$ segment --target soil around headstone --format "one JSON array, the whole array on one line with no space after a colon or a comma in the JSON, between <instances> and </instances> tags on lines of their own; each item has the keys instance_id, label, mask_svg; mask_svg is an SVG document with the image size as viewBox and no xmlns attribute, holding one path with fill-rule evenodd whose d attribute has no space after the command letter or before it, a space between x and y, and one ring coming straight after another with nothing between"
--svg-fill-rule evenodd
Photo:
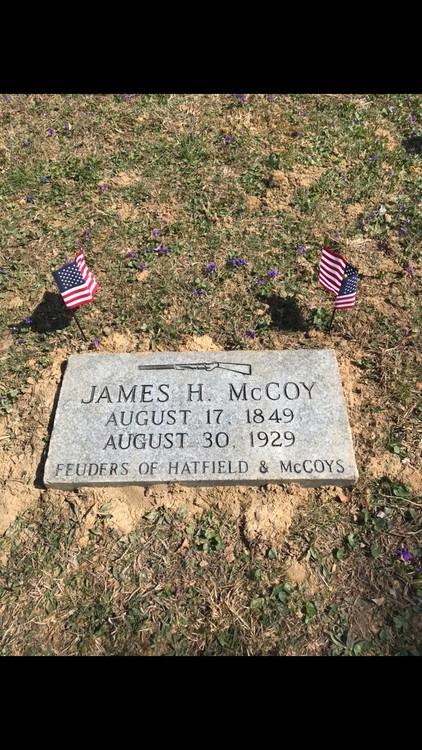
<instances>
[{"instance_id":1,"label":"soil around headstone","mask_svg":"<svg viewBox=\"0 0 422 750\"><path fill-rule=\"evenodd\" d=\"M29 377L24 385L18 408L6 417L3 424L0 448L0 534L4 533L18 516L48 496L58 503L68 502L73 498L91 512L85 519L87 543L90 519L98 508L107 509L107 523L124 536L135 529L145 514L161 506L175 510L184 508L189 516L197 516L213 507L223 510L242 528L245 542L262 551L283 543L294 519L312 500L316 493L320 502L350 502L352 490L335 487L311 488L288 485L264 484L260 487L225 486L203 487L187 487L176 484L150 486L84 488L73 491L43 488L37 484L36 477L46 446L45 440L51 420L52 411L67 355L65 349L57 349L52 364L38 381ZM346 352L340 345L336 352L353 436L354 446L362 483L369 485L371 481L386 476L409 483L415 492L422 492L420 475L410 466L401 462L399 457L386 451L383 440L388 417L381 414L376 425L371 424L363 407L365 398L359 385L358 369L351 364ZM145 344L120 334L106 339L104 348L113 351L130 351ZM218 351L209 336L186 338L186 351Z\"/></svg>"}]
</instances>

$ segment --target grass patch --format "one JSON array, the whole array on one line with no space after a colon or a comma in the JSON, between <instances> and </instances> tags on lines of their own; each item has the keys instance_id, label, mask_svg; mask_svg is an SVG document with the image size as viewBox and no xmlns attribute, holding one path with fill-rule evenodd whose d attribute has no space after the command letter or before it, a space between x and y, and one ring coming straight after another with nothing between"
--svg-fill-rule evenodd
<instances>
[{"instance_id":1,"label":"grass patch","mask_svg":"<svg viewBox=\"0 0 422 750\"><path fill-rule=\"evenodd\" d=\"M28 408L29 390L70 354L87 349L77 329L59 307L51 271L73 258L79 243L101 287L93 304L81 309L80 320L91 342L98 338L100 352L117 333L140 349L179 350L190 336L208 335L223 349L334 348L346 371L353 374L350 412L361 479L346 497L310 490L280 542L254 543L248 525L248 495L240 497L238 517L221 509L221 496L210 491L203 515L195 516L158 503L126 533L119 532L100 502L90 507L83 493L44 493L41 502L23 503L0 543L1 576L0 605L1 654L342 655L420 655L421 545L420 487L416 479L420 467L420 295L422 216L421 136L422 98L415 95L247 95L244 102L234 95L4 95L0 100L0 452L0 484L5 493L19 485L23 497L33 485L37 464L30 461L48 441L47 423L35 398ZM316 282L322 244L341 252L360 272L356 309L337 313L330 339L327 334L333 299ZM308 573L299 583L287 572L292 559ZM29 462L24 480L17 474Z\"/></svg>"}]
</instances>

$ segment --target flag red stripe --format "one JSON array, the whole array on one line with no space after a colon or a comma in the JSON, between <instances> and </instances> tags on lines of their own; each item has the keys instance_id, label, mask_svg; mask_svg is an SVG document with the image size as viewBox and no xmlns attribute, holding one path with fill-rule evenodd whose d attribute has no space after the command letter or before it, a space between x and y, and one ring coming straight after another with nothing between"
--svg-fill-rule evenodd
<instances>
[{"instance_id":1,"label":"flag red stripe","mask_svg":"<svg viewBox=\"0 0 422 750\"><path fill-rule=\"evenodd\" d=\"M333 267L330 265L321 262L320 269L321 270L328 274L338 278L343 281L344 270L343 268Z\"/></svg>"},{"instance_id":2,"label":"flag red stripe","mask_svg":"<svg viewBox=\"0 0 422 750\"><path fill-rule=\"evenodd\" d=\"M341 286L341 283L334 279L328 276L322 271L320 271L319 281L322 286L336 294Z\"/></svg>"},{"instance_id":3,"label":"flag red stripe","mask_svg":"<svg viewBox=\"0 0 422 750\"><path fill-rule=\"evenodd\" d=\"M88 293L92 293L88 284L85 284L67 291L62 294L64 300L70 300L74 298L79 296L83 296Z\"/></svg>"},{"instance_id":4,"label":"flag red stripe","mask_svg":"<svg viewBox=\"0 0 422 750\"><path fill-rule=\"evenodd\" d=\"M335 253L327 248L323 248L322 252L322 256L324 259L331 260L332 262L340 264L341 263L346 263L346 261L344 257L340 255Z\"/></svg>"},{"instance_id":5,"label":"flag red stripe","mask_svg":"<svg viewBox=\"0 0 422 750\"><path fill-rule=\"evenodd\" d=\"M352 294L352 295L343 296L343 295L338 298L339 303L340 302L343 301L347 302L348 301L356 298L356 294Z\"/></svg>"},{"instance_id":6,"label":"flag red stripe","mask_svg":"<svg viewBox=\"0 0 422 750\"><path fill-rule=\"evenodd\" d=\"M341 264L332 263L329 261L325 260L321 261L321 265L320 267L327 272L339 277L342 281L344 272L345 265Z\"/></svg>"},{"instance_id":7,"label":"flag red stripe","mask_svg":"<svg viewBox=\"0 0 422 750\"><path fill-rule=\"evenodd\" d=\"M343 280L344 270L346 266L346 262L344 258L324 247L321 256L319 272L319 281L323 287L337 295Z\"/></svg>"},{"instance_id":8,"label":"flag red stripe","mask_svg":"<svg viewBox=\"0 0 422 750\"><path fill-rule=\"evenodd\" d=\"M335 302L334 307L338 310L343 307L354 307L356 302L356 296L355 298L350 300L347 303L346 301L342 302L341 300Z\"/></svg>"},{"instance_id":9,"label":"flag red stripe","mask_svg":"<svg viewBox=\"0 0 422 750\"><path fill-rule=\"evenodd\" d=\"M84 294L86 295L81 295L73 300L69 300L65 301L66 306L70 308L70 307L74 307L77 306L83 302L81 301L86 301L90 302L93 300L93 296L89 294Z\"/></svg>"},{"instance_id":10,"label":"flag red stripe","mask_svg":"<svg viewBox=\"0 0 422 750\"><path fill-rule=\"evenodd\" d=\"M78 300L72 303L68 304L66 304L67 309L72 309L92 302L93 298L89 296L89 298Z\"/></svg>"},{"instance_id":11,"label":"flag red stripe","mask_svg":"<svg viewBox=\"0 0 422 750\"><path fill-rule=\"evenodd\" d=\"M84 260L83 253L79 252L76 257L77 264L82 276L87 283L90 284L92 283L97 285L98 289L98 285L93 276L91 272L87 266Z\"/></svg>"},{"instance_id":12,"label":"flag red stripe","mask_svg":"<svg viewBox=\"0 0 422 750\"><path fill-rule=\"evenodd\" d=\"M344 257L339 254L336 253L328 248L324 247L323 248L322 253L322 257L329 258L333 259L332 260L336 259L342 261L346 265L346 261Z\"/></svg>"},{"instance_id":13,"label":"flag red stripe","mask_svg":"<svg viewBox=\"0 0 422 750\"><path fill-rule=\"evenodd\" d=\"M337 294L338 291L341 285L338 281L326 276L324 273L319 274L321 275L319 280L322 285L323 286L336 294Z\"/></svg>"},{"instance_id":14,"label":"flag red stripe","mask_svg":"<svg viewBox=\"0 0 422 750\"><path fill-rule=\"evenodd\" d=\"M72 309L91 302L98 288L98 284L85 262L82 250L79 250L76 254L74 263L84 283L78 283L79 279L72 269L69 276L65 271L66 265L53 274L59 289L68 287L66 291L61 291L61 295L67 308ZM76 282L75 286L70 285Z\"/></svg>"},{"instance_id":15,"label":"flag red stripe","mask_svg":"<svg viewBox=\"0 0 422 750\"><path fill-rule=\"evenodd\" d=\"M354 307L356 299L356 295L351 295L349 300L342 297L335 302L334 307L337 309Z\"/></svg>"},{"instance_id":16,"label":"flag red stripe","mask_svg":"<svg viewBox=\"0 0 422 750\"><path fill-rule=\"evenodd\" d=\"M82 294L75 298L70 300L65 300L65 303L67 307L72 307L76 305L80 304L81 300L87 300L92 301L94 298L94 296L88 293L84 294Z\"/></svg>"},{"instance_id":17,"label":"flag red stripe","mask_svg":"<svg viewBox=\"0 0 422 750\"><path fill-rule=\"evenodd\" d=\"M95 294L98 288L98 284L85 262L84 256L82 251L78 251L75 258L78 268L84 280L84 284L74 288L62 294L63 299L67 307L70 309L92 302Z\"/></svg>"},{"instance_id":18,"label":"flag red stripe","mask_svg":"<svg viewBox=\"0 0 422 750\"><path fill-rule=\"evenodd\" d=\"M80 290L78 293L74 294L67 293L65 297L63 294L63 298L66 303L69 302L73 302L77 299L81 298L85 298L89 295L92 299L95 295L87 288L85 288Z\"/></svg>"}]
</instances>

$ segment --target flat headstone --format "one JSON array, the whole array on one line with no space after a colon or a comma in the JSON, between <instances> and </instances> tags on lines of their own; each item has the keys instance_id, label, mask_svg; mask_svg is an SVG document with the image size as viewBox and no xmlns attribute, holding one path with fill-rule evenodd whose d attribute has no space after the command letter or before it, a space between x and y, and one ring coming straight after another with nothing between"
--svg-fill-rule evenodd
<instances>
[{"instance_id":1,"label":"flat headstone","mask_svg":"<svg viewBox=\"0 0 422 750\"><path fill-rule=\"evenodd\" d=\"M285 483L292 482L307 486L333 485L344 486L354 484L358 477L347 413L334 350L240 351L194 353L180 352L132 354L83 354L70 356L62 383L44 474L45 485L65 489L81 486L140 485L173 482L196 485Z\"/></svg>"}]
</instances>

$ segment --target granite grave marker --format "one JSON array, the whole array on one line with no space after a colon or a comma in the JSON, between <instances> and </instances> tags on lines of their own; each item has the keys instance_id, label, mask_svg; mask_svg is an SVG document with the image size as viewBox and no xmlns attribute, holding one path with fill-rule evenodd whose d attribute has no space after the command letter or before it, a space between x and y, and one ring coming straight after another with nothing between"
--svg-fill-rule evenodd
<instances>
[{"instance_id":1,"label":"granite grave marker","mask_svg":"<svg viewBox=\"0 0 422 750\"><path fill-rule=\"evenodd\" d=\"M305 486L337 485L344 486L354 484L358 477L349 424L334 350L312 350L142 353L138 354L83 354L70 356L61 387L45 469L44 480L46 486L68 489L80 486L139 485L173 482L196 485L255 484L295 482Z\"/></svg>"}]
</instances>

